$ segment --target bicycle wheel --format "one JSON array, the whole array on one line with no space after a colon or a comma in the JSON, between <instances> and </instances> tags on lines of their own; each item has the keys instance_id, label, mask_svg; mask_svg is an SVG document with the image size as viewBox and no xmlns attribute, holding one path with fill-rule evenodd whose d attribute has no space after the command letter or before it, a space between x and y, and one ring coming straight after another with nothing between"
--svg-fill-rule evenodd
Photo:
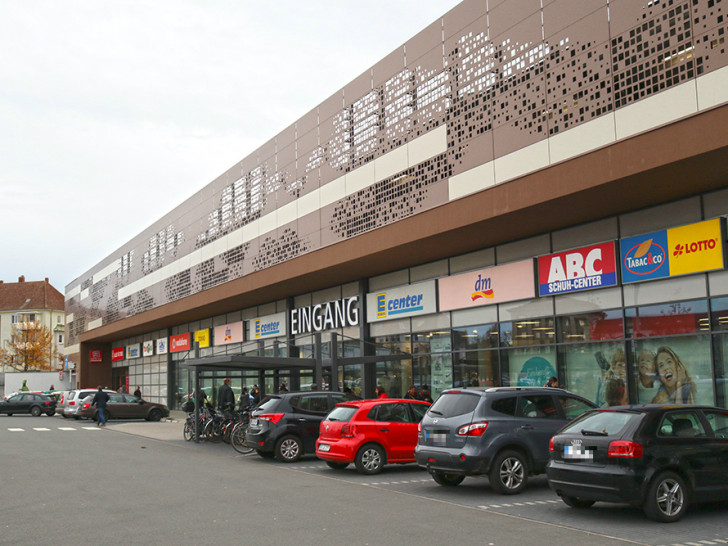
<instances>
[{"instance_id":1,"label":"bicycle wheel","mask_svg":"<svg viewBox=\"0 0 728 546\"><path fill-rule=\"evenodd\" d=\"M205 426L204 430L206 438L210 441L214 443L219 443L222 439L219 429L219 423L211 419Z\"/></svg>"},{"instance_id":2,"label":"bicycle wheel","mask_svg":"<svg viewBox=\"0 0 728 546\"><path fill-rule=\"evenodd\" d=\"M248 447L245 445L246 435L246 426L242 424L237 424L233 429L231 435L231 443L234 449L238 452L242 454L247 454L252 452L253 448Z\"/></svg>"},{"instance_id":3,"label":"bicycle wheel","mask_svg":"<svg viewBox=\"0 0 728 546\"><path fill-rule=\"evenodd\" d=\"M183 436L186 441L190 441L193 439L194 435L194 428L193 423L188 420L186 421L183 432Z\"/></svg>"}]
</instances>

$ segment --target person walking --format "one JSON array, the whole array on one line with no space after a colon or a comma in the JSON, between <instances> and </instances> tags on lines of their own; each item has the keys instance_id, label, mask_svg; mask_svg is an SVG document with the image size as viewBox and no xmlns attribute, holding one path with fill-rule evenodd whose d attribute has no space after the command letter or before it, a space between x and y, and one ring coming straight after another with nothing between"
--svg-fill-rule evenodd
<instances>
[{"instance_id":1,"label":"person walking","mask_svg":"<svg viewBox=\"0 0 728 546\"><path fill-rule=\"evenodd\" d=\"M381 385L377 385L375 390L377 398L388 398L388 396L383 386Z\"/></svg>"},{"instance_id":2,"label":"person walking","mask_svg":"<svg viewBox=\"0 0 728 546\"><path fill-rule=\"evenodd\" d=\"M136 389L133 394L136 397L141 399L142 395L140 388L140 386L137 386Z\"/></svg>"},{"instance_id":3,"label":"person walking","mask_svg":"<svg viewBox=\"0 0 728 546\"><path fill-rule=\"evenodd\" d=\"M235 403L235 397L232 389L230 385L231 380L228 378L224 378L223 385L219 388L218 395L218 404L220 408L224 411L230 411L234 409Z\"/></svg>"},{"instance_id":4,"label":"person walking","mask_svg":"<svg viewBox=\"0 0 728 546\"><path fill-rule=\"evenodd\" d=\"M106 405L109 399L109 397L107 393L103 391L102 387L99 384L98 390L94 396L91 403L92 406L96 406L98 413L97 426L104 427L106 426L106 418L105 413Z\"/></svg>"}]
</instances>

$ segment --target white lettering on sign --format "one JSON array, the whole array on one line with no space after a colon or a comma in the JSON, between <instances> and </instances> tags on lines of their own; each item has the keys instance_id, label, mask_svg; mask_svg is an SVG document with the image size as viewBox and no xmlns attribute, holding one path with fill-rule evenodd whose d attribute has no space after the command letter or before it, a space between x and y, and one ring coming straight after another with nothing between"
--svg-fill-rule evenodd
<instances>
[{"instance_id":1,"label":"white lettering on sign","mask_svg":"<svg viewBox=\"0 0 728 546\"><path fill-rule=\"evenodd\" d=\"M358 325L359 321L358 296L340 300L291 310L291 331L293 335Z\"/></svg>"},{"instance_id":2,"label":"white lettering on sign","mask_svg":"<svg viewBox=\"0 0 728 546\"><path fill-rule=\"evenodd\" d=\"M559 256L554 256L550 262L548 282L551 283L563 281L570 279L589 277L602 274L602 253L601 248L594 248L587 254L586 260L582 254L577 252L564 255L565 264Z\"/></svg>"}]
</instances>

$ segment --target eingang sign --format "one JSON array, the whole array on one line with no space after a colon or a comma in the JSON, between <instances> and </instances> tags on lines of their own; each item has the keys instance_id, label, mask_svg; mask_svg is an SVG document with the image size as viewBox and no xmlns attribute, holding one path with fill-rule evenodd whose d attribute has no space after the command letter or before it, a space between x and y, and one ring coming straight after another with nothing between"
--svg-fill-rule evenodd
<instances>
[{"instance_id":1,"label":"eingang sign","mask_svg":"<svg viewBox=\"0 0 728 546\"><path fill-rule=\"evenodd\" d=\"M321 304L292 309L290 312L291 334L296 335L351 326L358 326L359 320L358 295L336 301L332 301Z\"/></svg>"}]
</instances>

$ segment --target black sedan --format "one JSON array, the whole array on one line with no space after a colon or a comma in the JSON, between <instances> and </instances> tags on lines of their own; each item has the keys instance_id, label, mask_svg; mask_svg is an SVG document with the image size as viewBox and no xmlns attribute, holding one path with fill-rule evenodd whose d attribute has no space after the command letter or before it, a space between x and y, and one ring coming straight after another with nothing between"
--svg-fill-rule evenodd
<instances>
[{"instance_id":1,"label":"black sedan","mask_svg":"<svg viewBox=\"0 0 728 546\"><path fill-rule=\"evenodd\" d=\"M728 410L704 406L638 405L596 410L583 415L565 427L551 439L550 460L547 469L549 485L567 505L576 508L589 508L596 501L627 503L640 507L650 519L663 522L676 521L682 517L690 503L728 500Z\"/></svg>"},{"instance_id":2,"label":"black sedan","mask_svg":"<svg viewBox=\"0 0 728 546\"><path fill-rule=\"evenodd\" d=\"M6 400L0 401L0 414L4 413L10 416L15 414L29 413L34 416L39 416L44 413L51 417L55 414L56 402L53 398L39 393L19 393L11 396Z\"/></svg>"}]
</instances>

